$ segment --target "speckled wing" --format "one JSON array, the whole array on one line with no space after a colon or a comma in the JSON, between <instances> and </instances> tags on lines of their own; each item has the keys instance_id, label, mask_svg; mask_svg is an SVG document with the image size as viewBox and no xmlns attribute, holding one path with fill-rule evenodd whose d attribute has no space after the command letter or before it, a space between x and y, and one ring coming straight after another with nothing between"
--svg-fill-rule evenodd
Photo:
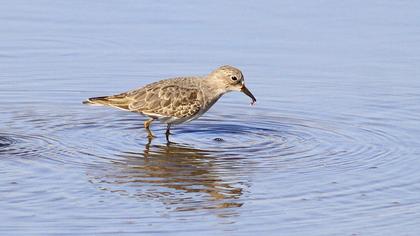
<instances>
[{"instance_id":1,"label":"speckled wing","mask_svg":"<svg viewBox=\"0 0 420 236\"><path fill-rule=\"evenodd\" d=\"M139 112L149 116L158 118L167 117L177 118L179 119L191 117L200 111L202 102L203 100L201 91L195 86L188 85L188 80L183 79L173 81L169 80L151 84L139 90L131 91L129 95L133 102L129 106L129 110Z\"/></svg>"}]
</instances>

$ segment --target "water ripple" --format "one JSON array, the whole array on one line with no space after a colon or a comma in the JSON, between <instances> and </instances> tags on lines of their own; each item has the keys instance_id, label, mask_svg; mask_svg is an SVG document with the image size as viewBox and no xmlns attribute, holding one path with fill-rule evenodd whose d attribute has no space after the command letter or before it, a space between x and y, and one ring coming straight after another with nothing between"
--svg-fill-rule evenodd
<instances>
[{"instance_id":1,"label":"water ripple","mask_svg":"<svg viewBox=\"0 0 420 236\"><path fill-rule=\"evenodd\" d=\"M45 156L43 157L59 155L60 151L60 145L58 141L54 139L38 135L26 135L16 134L0 133L0 153L3 154L16 157L21 157L25 158L37 156ZM59 161L59 158L54 160Z\"/></svg>"},{"instance_id":2,"label":"water ripple","mask_svg":"<svg viewBox=\"0 0 420 236\"><path fill-rule=\"evenodd\" d=\"M7 125L20 131L23 127L38 135L0 133L0 154L21 161L27 159L41 163L53 164L49 169L51 176L59 176L64 168L52 169L56 163L72 168L83 169L90 183L99 190L142 202L154 201L164 205L167 210L182 212L216 209L232 209L239 208L248 203L270 200L284 202L314 201L336 199L357 198L374 194L376 190L385 191L398 187L392 184L392 180L399 177L404 165L397 165L402 168L388 168L404 158L405 151L401 146L392 144L398 142L398 138L375 124L364 126L352 124L351 119L332 122L309 117L265 115L263 120L260 115L234 116L227 117L218 113L214 113L188 124L174 127L171 143L167 143L164 137L164 126L156 124L152 128L158 137L150 142L142 126L143 119L137 115L104 109L85 112L54 114L37 114L25 112L17 112ZM354 173L379 170L383 171L381 175L370 180L359 179L347 184L345 189L333 179L326 184L314 186L310 184L313 180L304 178L318 172L327 176L345 172ZM272 192L260 195L255 191L250 200L249 190L256 184L252 179L257 177L261 182L282 183L283 179L292 178L302 184L301 188L296 186L290 191ZM408 179L403 184L409 188L415 183L415 179ZM258 209L254 213L264 215L277 214Z\"/></svg>"}]
</instances>

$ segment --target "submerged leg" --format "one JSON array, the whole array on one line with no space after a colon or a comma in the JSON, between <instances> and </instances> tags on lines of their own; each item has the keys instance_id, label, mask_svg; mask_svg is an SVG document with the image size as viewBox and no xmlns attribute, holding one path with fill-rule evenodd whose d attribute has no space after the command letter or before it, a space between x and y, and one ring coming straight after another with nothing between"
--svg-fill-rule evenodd
<instances>
[{"instance_id":1,"label":"submerged leg","mask_svg":"<svg viewBox=\"0 0 420 236\"><path fill-rule=\"evenodd\" d=\"M171 134L170 130L171 124L168 124L167 127L166 131L165 135L166 133L166 138L169 143L169 135Z\"/></svg>"},{"instance_id":2,"label":"submerged leg","mask_svg":"<svg viewBox=\"0 0 420 236\"><path fill-rule=\"evenodd\" d=\"M148 138L153 138L155 137L151 131L150 128L151 123L155 120L154 118L150 118L150 119L144 122L144 126L146 130L148 133Z\"/></svg>"},{"instance_id":3,"label":"submerged leg","mask_svg":"<svg viewBox=\"0 0 420 236\"><path fill-rule=\"evenodd\" d=\"M170 132L171 124L168 124L167 127L166 131L166 135L169 135L173 133Z\"/></svg>"}]
</instances>

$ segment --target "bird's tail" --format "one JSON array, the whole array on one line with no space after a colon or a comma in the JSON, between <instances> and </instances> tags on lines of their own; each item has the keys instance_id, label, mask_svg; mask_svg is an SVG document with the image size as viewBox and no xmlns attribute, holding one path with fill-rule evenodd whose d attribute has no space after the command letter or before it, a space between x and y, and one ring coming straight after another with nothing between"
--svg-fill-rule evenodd
<instances>
[{"instance_id":1,"label":"bird's tail","mask_svg":"<svg viewBox=\"0 0 420 236\"><path fill-rule=\"evenodd\" d=\"M96 97L88 98L87 100L83 101L83 104L94 105L105 106L109 106L114 107L125 110L129 110L129 106L130 100L126 95L124 92L123 94L121 94L109 96Z\"/></svg>"}]
</instances>

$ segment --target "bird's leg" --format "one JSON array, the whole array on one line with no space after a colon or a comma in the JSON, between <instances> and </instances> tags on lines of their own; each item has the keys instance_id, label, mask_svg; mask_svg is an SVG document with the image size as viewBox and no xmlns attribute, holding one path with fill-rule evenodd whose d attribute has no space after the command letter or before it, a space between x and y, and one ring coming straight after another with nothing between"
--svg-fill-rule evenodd
<instances>
[{"instance_id":1,"label":"bird's leg","mask_svg":"<svg viewBox=\"0 0 420 236\"><path fill-rule=\"evenodd\" d=\"M166 131L166 135L170 135L173 133L170 132L171 124L168 124L167 127Z\"/></svg>"},{"instance_id":2,"label":"bird's leg","mask_svg":"<svg viewBox=\"0 0 420 236\"><path fill-rule=\"evenodd\" d=\"M171 125L169 123L167 126L166 132L165 135L166 133L166 138L169 143L169 135L171 135L170 129Z\"/></svg>"},{"instance_id":3,"label":"bird's leg","mask_svg":"<svg viewBox=\"0 0 420 236\"><path fill-rule=\"evenodd\" d=\"M146 130L148 133L148 138L150 139L155 137L151 131L150 128L151 123L155 120L152 118L150 118L150 119L144 122L144 126Z\"/></svg>"},{"instance_id":4,"label":"bird's leg","mask_svg":"<svg viewBox=\"0 0 420 236\"><path fill-rule=\"evenodd\" d=\"M151 144L152 138L149 137L148 140L148 142L145 146L144 153L144 157L147 158L149 157L150 146Z\"/></svg>"}]
</instances>

